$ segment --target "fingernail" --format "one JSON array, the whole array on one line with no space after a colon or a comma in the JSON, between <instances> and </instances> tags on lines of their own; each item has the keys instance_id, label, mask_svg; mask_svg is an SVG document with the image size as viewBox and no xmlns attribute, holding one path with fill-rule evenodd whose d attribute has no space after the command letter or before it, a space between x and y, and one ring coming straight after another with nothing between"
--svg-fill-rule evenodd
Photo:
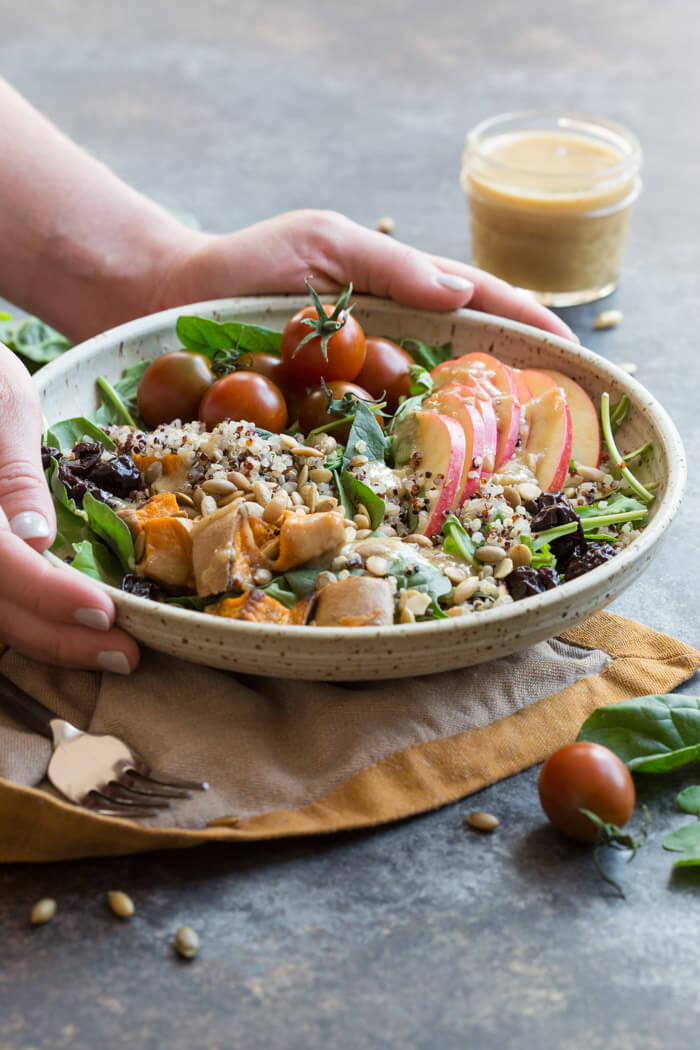
<instances>
[{"instance_id":1,"label":"fingernail","mask_svg":"<svg viewBox=\"0 0 700 1050\"><path fill-rule=\"evenodd\" d=\"M458 275L441 273L436 278L436 283L451 290L465 291L474 288L474 283Z\"/></svg>"},{"instance_id":2,"label":"fingernail","mask_svg":"<svg viewBox=\"0 0 700 1050\"><path fill-rule=\"evenodd\" d=\"M48 522L41 514L31 511L21 512L12 518L9 523L11 531L17 536L22 539L35 539L48 537L50 533Z\"/></svg>"},{"instance_id":3,"label":"fingernail","mask_svg":"<svg viewBox=\"0 0 700 1050\"><path fill-rule=\"evenodd\" d=\"M110 628L110 621L108 615L103 610L92 608L78 608L74 614L74 619L80 624L95 630L106 631Z\"/></svg>"},{"instance_id":4,"label":"fingernail","mask_svg":"<svg viewBox=\"0 0 700 1050\"><path fill-rule=\"evenodd\" d=\"M99 668L106 671L118 674L127 675L131 673L131 669L127 657L123 652L116 650L110 650L108 651L100 651L97 655L96 662Z\"/></svg>"}]
</instances>

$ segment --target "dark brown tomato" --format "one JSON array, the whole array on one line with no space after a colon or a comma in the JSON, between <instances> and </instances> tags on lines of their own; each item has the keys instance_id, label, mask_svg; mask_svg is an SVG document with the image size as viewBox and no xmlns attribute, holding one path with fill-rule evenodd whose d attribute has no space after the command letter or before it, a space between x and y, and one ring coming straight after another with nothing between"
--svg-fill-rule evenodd
<instances>
[{"instance_id":1,"label":"dark brown tomato","mask_svg":"<svg viewBox=\"0 0 700 1050\"><path fill-rule=\"evenodd\" d=\"M410 383L409 369L415 363L412 357L397 344L388 339L370 337L365 340L365 361L356 378L357 383L365 387L376 400L384 395L388 411L395 412L401 396L409 397Z\"/></svg>"},{"instance_id":2,"label":"dark brown tomato","mask_svg":"<svg viewBox=\"0 0 700 1050\"><path fill-rule=\"evenodd\" d=\"M344 321L343 326L328 339L326 357L322 349L321 336L317 335L302 345L303 340L314 330L303 321L309 319L318 321L319 315L314 306L308 306L297 312L286 324L282 334L281 351L287 375L291 381L309 386L319 384L321 379L330 380L353 380L362 367L365 354L365 337L362 328L352 315L346 311L341 317ZM327 304L324 308L327 315L333 313L333 308Z\"/></svg>"},{"instance_id":3,"label":"dark brown tomato","mask_svg":"<svg viewBox=\"0 0 700 1050\"><path fill-rule=\"evenodd\" d=\"M328 397L323 388L319 386L312 389L304 400L299 413L299 424L302 432L306 435L317 428L342 418L342 414L335 412L327 412ZM335 400L340 400L347 392L363 400L372 401L371 396L367 390L354 383L341 380L334 380L325 384ZM352 424L352 420L331 428L328 432L341 443L346 443ZM381 417L377 417L379 422L382 426Z\"/></svg>"},{"instance_id":4,"label":"dark brown tomato","mask_svg":"<svg viewBox=\"0 0 700 1050\"><path fill-rule=\"evenodd\" d=\"M152 427L178 419L188 423L198 418L199 405L205 393L215 380L208 361L203 355L184 351L174 351L156 358L145 370L140 380L138 390L138 411L145 423Z\"/></svg>"},{"instance_id":5,"label":"dark brown tomato","mask_svg":"<svg viewBox=\"0 0 700 1050\"><path fill-rule=\"evenodd\" d=\"M257 373L250 371L236 371L215 382L204 395L199 407L199 419L209 429L226 420L244 420L254 423L257 427L276 433L281 432L287 421L287 407L282 393L272 381Z\"/></svg>"},{"instance_id":6,"label":"dark brown tomato","mask_svg":"<svg viewBox=\"0 0 700 1050\"><path fill-rule=\"evenodd\" d=\"M236 370L248 370L264 376L274 382L280 389L284 389L284 365L281 357L274 354L263 352L244 352L240 357L236 365Z\"/></svg>"},{"instance_id":7,"label":"dark brown tomato","mask_svg":"<svg viewBox=\"0 0 700 1050\"><path fill-rule=\"evenodd\" d=\"M579 811L585 808L605 822L623 827L633 812L635 801L635 786L629 770L615 753L597 743L586 741L577 741L559 749L545 762L540 773L538 788L542 808L554 826L569 837L581 842L594 842L597 836L597 829L591 820Z\"/></svg>"}]
</instances>

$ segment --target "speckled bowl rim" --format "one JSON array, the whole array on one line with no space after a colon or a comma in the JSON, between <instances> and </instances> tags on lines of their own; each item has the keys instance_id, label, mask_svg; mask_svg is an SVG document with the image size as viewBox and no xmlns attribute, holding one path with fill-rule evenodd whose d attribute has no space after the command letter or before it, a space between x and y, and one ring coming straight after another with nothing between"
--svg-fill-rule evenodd
<instances>
[{"instance_id":1,"label":"speckled bowl rim","mask_svg":"<svg viewBox=\"0 0 700 1050\"><path fill-rule=\"evenodd\" d=\"M666 458L670 466L666 488L650 522L632 543L608 562L561 586L511 604L465 614L460 617L405 625L346 627L272 626L243 621L226 621L225 626L232 634L242 636L271 635L283 641L308 638L311 629L314 639L331 642L361 636L390 640L407 632L418 641L430 639L437 632L472 632L480 625L504 624L522 617L526 611L533 614L562 605L585 604L586 596L636 562L659 541L680 507L687 479L687 467L685 451L679 434L669 415L656 399L634 378L600 355L573 342L523 323L468 309L449 312L423 311L384 299L357 295L353 300L359 306L399 313L408 309L444 323L452 319L471 318L484 327L493 327L496 334L506 331L564 350L573 362L580 362L585 370L592 367L629 395L632 401L645 409L666 445ZM118 345L174 328L180 314L216 315L254 306L261 310L285 307L292 313L309 303L307 297L280 295L276 296L236 297L188 304L136 319L106 331L80 344L43 368L33 379L42 383L70 371L73 366L89 358L108 343ZM174 628L209 620L211 615L158 602L159 613L172 619ZM153 603L98 581L93 581L127 610L153 609ZM71 568L47 551L48 559L64 568Z\"/></svg>"}]
</instances>

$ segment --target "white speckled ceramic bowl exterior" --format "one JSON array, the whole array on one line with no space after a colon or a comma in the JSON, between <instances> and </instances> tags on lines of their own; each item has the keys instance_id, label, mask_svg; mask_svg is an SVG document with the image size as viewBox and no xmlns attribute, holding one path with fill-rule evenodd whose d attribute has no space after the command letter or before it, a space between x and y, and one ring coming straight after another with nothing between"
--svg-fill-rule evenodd
<instances>
[{"instance_id":1,"label":"white speckled ceramic bowl exterior","mask_svg":"<svg viewBox=\"0 0 700 1050\"><path fill-rule=\"evenodd\" d=\"M434 344L452 341L454 356L473 351L490 352L514 366L559 369L582 384L598 405L601 392L608 390L613 400L626 391L633 405L629 420L617 436L622 451L653 441L655 451L639 476L660 482L647 527L627 549L607 563L557 589L512 604L433 623L355 628L277 627L228 620L151 602L106 586L118 609L117 623L146 645L181 658L237 672L305 679L334 680L381 679L418 675L465 666L500 657L561 632L612 601L645 570L680 504L687 474L681 439L665 411L638 382L592 352L524 325L468 310L446 314L426 312L367 297L356 297L354 313L367 333L397 339L410 335ZM134 321L90 339L40 371L35 379L49 424L96 407L95 378L102 375L116 382L126 366L179 347L174 328L180 313L196 314L222 320L241 319L279 329L308 300L285 296L220 300L172 310Z\"/></svg>"}]
</instances>

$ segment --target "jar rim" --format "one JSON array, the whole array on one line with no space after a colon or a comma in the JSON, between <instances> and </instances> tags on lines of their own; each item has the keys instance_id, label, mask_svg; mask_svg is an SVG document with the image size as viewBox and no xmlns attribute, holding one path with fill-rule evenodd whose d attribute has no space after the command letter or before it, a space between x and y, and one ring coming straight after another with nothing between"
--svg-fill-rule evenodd
<instances>
[{"instance_id":1,"label":"jar rim","mask_svg":"<svg viewBox=\"0 0 700 1050\"><path fill-rule=\"evenodd\" d=\"M468 132L465 145L464 161L471 154L494 170L530 176L535 175L544 176L554 184L579 177L588 180L601 179L611 183L627 177L640 169L642 157L641 145L636 135L626 127L614 121L577 112L552 109L532 109L505 112L481 121ZM580 133L582 137L609 144L622 156L619 162L577 172L559 173L550 173L529 167L521 167L496 160L480 145L500 133L535 131L539 130L560 130ZM538 122L551 122L550 128L527 127L528 123ZM504 129L504 125L521 123L521 127Z\"/></svg>"}]
</instances>

